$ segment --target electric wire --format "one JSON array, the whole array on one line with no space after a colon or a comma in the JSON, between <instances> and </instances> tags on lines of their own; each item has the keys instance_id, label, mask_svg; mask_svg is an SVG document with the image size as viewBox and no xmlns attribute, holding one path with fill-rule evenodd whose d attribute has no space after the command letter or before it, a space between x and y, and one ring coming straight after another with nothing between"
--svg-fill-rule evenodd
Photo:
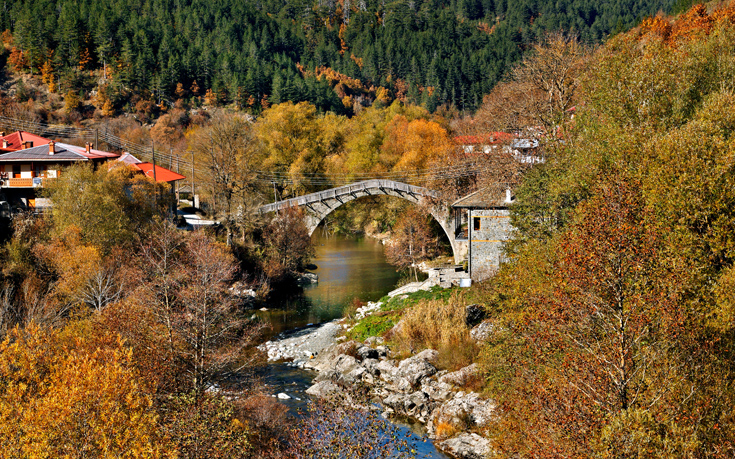
<instances>
[{"instance_id":1,"label":"electric wire","mask_svg":"<svg viewBox=\"0 0 735 459\"><path fill-rule=\"evenodd\" d=\"M453 165L412 170L385 171L379 172L300 174L296 177L286 171L267 171L254 169L247 171L252 175L251 180L262 183L275 183L279 185L324 186L332 187L372 179L384 179L416 184L424 184L431 182L457 180L476 176L492 169L490 165L485 165L475 159L470 158L466 161ZM153 145L147 146L124 139L110 132L107 128L81 128L63 125L51 125L33 121L16 119L0 115L0 125L40 135L53 136L64 138L94 138L110 147L128 152L148 162L152 162L155 148ZM193 171L195 175L203 176L209 173L207 167L200 162L187 160L183 155L168 153L164 150L157 150L155 154L158 164L168 164L170 168L175 167L182 172Z\"/></svg>"}]
</instances>

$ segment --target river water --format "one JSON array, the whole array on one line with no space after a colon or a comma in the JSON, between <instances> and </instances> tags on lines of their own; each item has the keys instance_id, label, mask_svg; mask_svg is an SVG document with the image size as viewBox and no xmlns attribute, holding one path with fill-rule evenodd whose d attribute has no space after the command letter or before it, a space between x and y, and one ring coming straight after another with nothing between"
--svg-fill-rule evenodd
<instances>
[{"instance_id":1,"label":"river water","mask_svg":"<svg viewBox=\"0 0 735 459\"><path fill-rule=\"evenodd\" d=\"M386 262L381 243L371 238L362 238L339 236L324 237L318 229L312 237L317 252L313 263L318 267L312 271L319 276L319 282L291 292L276 293L266 316L272 325L274 334L292 329L333 320L342 317L344 308L356 298L364 302L377 300L393 289L400 278L394 267Z\"/></svg>"},{"instance_id":2,"label":"river water","mask_svg":"<svg viewBox=\"0 0 735 459\"><path fill-rule=\"evenodd\" d=\"M326 237L320 234L319 227L312 238L316 249L316 256L313 263L318 267L312 271L319 275L319 282L293 292L285 292L268 305L268 310L258 314L272 325L271 336L282 332L332 320L341 317L345 307L356 298L364 302L378 300L394 288L400 277L393 267L386 262L382 244L374 239L337 236ZM285 393L293 398L283 401L294 410L303 409L308 396L304 392L310 385L315 373L294 368L285 363L270 364L262 375L272 394ZM436 450L430 441L424 441L420 424L395 423L413 444L419 458L444 459L448 457Z\"/></svg>"}]
</instances>

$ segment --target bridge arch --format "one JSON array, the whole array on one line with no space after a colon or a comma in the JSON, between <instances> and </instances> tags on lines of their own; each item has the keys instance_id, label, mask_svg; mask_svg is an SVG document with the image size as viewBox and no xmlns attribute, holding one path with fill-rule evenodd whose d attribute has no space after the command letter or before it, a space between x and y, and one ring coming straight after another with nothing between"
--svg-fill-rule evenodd
<instances>
[{"instance_id":1,"label":"bridge arch","mask_svg":"<svg viewBox=\"0 0 735 459\"><path fill-rule=\"evenodd\" d=\"M359 182L265 205L259 208L260 213L268 213L295 206L301 207L305 212L305 220L310 236L327 215L346 203L362 197L382 195L398 197L426 208L443 229L452 247L455 263L459 263L464 254L460 242L456 240L454 231L455 227L454 216L448 205L438 200L438 193L433 190L390 180L374 179Z\"/></svg>"}]
</instances>

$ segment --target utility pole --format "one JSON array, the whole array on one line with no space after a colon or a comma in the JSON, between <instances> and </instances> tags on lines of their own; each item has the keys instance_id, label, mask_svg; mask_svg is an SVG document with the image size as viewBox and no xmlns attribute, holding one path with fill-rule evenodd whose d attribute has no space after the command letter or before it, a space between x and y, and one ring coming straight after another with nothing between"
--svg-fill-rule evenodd
<instances>
[{"instance_id":1,"label":"utility pole","mask_svg":"<svg viewBox=\"0 0 735 459\"><path fill-rule=\"evenodd\" d=\"M196 206L195 191L195 184L194 163L194 153L192 150L191 155L191 193L192 203L194 207L198 207Z\"/></svg>"},{"instance_id":2,"label":"utility pole","mask_svg":"<svg viewBox=\"0 0 735 459\"><path fill-rule=\"evenodd\" d=\"M154 182L157 181L156 178L156 159L155 148L153 142L151 144L152 148L153 166L153 174Z\"/></svg>"},{"instance_id":3,"label":"utility pole","mask_svg":"<svg viewBox=\"0 0 735 459\"><path fill-rule=\"evenodd\" d=\"M95 149L99 149L98 140L99 135L99 130L97 127L95 130Z\"/></svg>"},{"instance_id":4,"label":"utility pole","mask_svg":"<svg viewBox=\"0 0 735 459\"><path fill-rule=\"evenodd\" d=\"M152 150L153 164L153 168L154 190L154 204L157 208L157 190L156 169L156 160L154 143L152 141L151 143Z\"/></svg>"},{"instance_id":5,"label":"utility pole","mask_svg":"<svg viewBox=\"0 0 735 459\"><path fill-rule=\"evenodd\" d=\"M178 180L174 183L176 183L176 194L177 204L179 203L180 197L179 180ZM176 172L179 173L179 157L177 153L176 158Z\"/></svg>"}]
</instances>

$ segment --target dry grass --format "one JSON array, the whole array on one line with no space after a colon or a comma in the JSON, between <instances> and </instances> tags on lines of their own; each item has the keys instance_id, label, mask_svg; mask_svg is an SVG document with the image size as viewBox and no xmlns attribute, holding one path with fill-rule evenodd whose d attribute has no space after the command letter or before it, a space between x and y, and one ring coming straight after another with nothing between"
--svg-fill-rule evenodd
<instances>
[{"instance_id":1,"label":"dry grass","mask_svg":"<svg viewBox=\"0 0 735 459\"><path fill-rule=\"evenodd\" d=\"M416 306L406 310L401 321L399 329L390 337L397 345L399 353L410 354L429 348L439 351L437 366L444 369L455 370L471 364L477 356L479 349L470 336L470 330L465 321L466 317L466 302L463 295L456 293L447 299L427 300L420 301Z\"/></svg>"},{"instance_id":2,"label":"dry grass","mask_svg":"<svg viewBox=\"0 0 735 459\"><path fill-rule=\"evenodd\" d=\"M438 439L444 439L452 437L459 432L459 429L454 425L450 423L446 422L438 422L435 428L435 434Z\"/></svg>"}]
</instances>

